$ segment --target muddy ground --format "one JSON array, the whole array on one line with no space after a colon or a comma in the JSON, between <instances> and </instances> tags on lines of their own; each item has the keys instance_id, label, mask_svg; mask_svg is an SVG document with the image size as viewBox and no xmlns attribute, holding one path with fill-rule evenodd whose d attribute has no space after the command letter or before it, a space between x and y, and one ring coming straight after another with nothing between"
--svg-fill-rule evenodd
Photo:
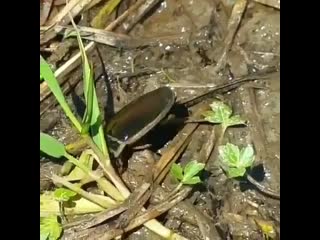
<instances>
[{"instance_id":1,"label":"muddy ground","mask_svg":"<svg viewBox=\"0 0 320 240\"><path fill-rule=\"evenodd\" d=\"M134 49L121 49L98 44L98 49L105 65L96 72L97 81L96 85L101 107L118 112L124 105L145 93L164 85L172 86L179 100L196 96L208 90L210 86L220 84L230 79L271 68L280 69L280 11L250 0L231 50L228 54L226 68L216 74L215 67L223 48L223 38L227 31L227 22L233 1L221 1L227 3L224 7L217 1L207 0L195 1L165 0L150 13L143 22L139 22L128 35L141 39L164 39L144 48ZM275 239L279 239L280 229L280 201L263 194L245 180L229 180L213 165L213 159L209 159L204 182L201 186L196 187L189 198L195 207L191 208L188 204L175 206L164 216L160 218L164 225L179 232L189 239L203 239L199 224L192 216L201 215L200 219L210 227L210 239L266 239L256 221L264 221L274 227L276 234L271 234ZM248 84L222 96L223 100L231 104L235 112L248 120L248 127L228 129L225 140L239 145L254 144L257 153L256 170L253 175L257 181L276 192L280 192L280 81L279 74L275 73L266 80L257 81L256 85ZM123 169L122 175L124 180L132 190L140 184L168 144L162 144L145 158L146 150L136 151L128 159L127 168ZM56 136L65 143L71 143L76 137L59 108L47 110L41 117L41 129ZM210 136L212 125L204 124L196 131L188 149L181 158L182 162L195 157ZM40 164L41 170L41 190L50 188L50 171L59 169L60 165L42 160ZM127 236L128 239L156 239L155 235L143 227ZM167 143L174 137L175 132L168 128L157 132L157 137L150 137L151 142L168 136ZM70 96L70 101L79 112L80 105L74 96ZM101 66L96 50L92 56L97 66ZM171 36L180 36L181 43L167 40ZM81 94L81 83L74 89L74 94ZM113 112L105 111L104 115L108 117ZM94 15L94 8L87 17ZM112 101L107 99L111 92ZM190 111L197 110L196 105ZM210 104L211 99L205 101Z\"/></svg>"}]
</instances>

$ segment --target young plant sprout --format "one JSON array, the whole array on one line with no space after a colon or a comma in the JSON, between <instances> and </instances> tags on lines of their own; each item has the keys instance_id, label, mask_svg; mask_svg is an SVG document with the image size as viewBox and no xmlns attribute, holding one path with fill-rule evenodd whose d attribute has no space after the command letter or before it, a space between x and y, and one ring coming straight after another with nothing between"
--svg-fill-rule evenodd
<instances>
[{"instance_id":1,"label":"young plant sprout","mask_svg":"<svg viewBox=\"0 0 320 240\"><path fill-rule=\"evenodd\" d=\"M257 225L258 225L262 232L263 236L265 240L269 240L276 239L277 235L272 223L271 222L258 219L254 219Z\"/></svg>"},{"instance_id":2,"label":"young plant sprout","mask_svg":"<svg viewBox=\"0 0 320 240\"><path fill-rule=\"evenodd\" d=\"M185 185L194 185L200 183L201 181L200 177L196 175L205 168L205 164L201 163L196 162L198 161L193 160L186 164L187 165L183 168L180 164L173 163L173 164L170 170L171 175L176 179L179 183L175 189L169 194L172 195L179 191L182 186Z\"/></svg>"},{"instance_id":3,"label":"young plant sprout","mask_svg":"<svg viewBox=\"0 0 320 240\"><path fill-rule=\"evenodd\" d=\"M222 143L226 130L230 127L238 125L244 125L247 123L238 115L236 115L232 116L232 111L231 107L224 103L220 101L215 101L210 104L211 109L210 111L206 111L203 115L205 117L204 120L214 124L220 124L221 128L220 134L216 142L216 146L220 146ZM214 156L215 160L218 154L217 148L214 148L212 155Z\"/></svg>"},{"instance_id":4,"label":"young plant sprout","mask_svg":"<svg viewBox=\"0 0 320 240\"><path fill-rule=\"evenodd\" d=\"M231 178L242 177L245 175L247 168L251 168L254 162L254 151L252 145L249 145L244 148L243 147L240 151L239 147L230 143L227 143L227 144L223 146L219 146L219 161L221 168L225 171L228 178Z\"/></svg>"},{"instance_id":5,"label":"young plant sprout","mask_svg":"<svg viewBox=\"0 0 320 240\"><path fill-rule=\"evenodd\" d=\"M217 124L221 124L222 128L222 132L221 135L225 135L224 134L228 127L239 125L245 125L245 121L238 115L236 115L232 116L232 109L226 104L220 101L215 101L210 104L211 110L204 113L205 120L211 123Z\"/></svg>"},{"instance_id":6,"label":"young plant sprout","mask_svg":"<svg viewBox=\"0 0 320 240\"><path fill-rule=\"evenodd\" d=\"M214 149L213 155L219 159L221 168L224 170L229 178L241 177L246 175L247 180L253 184L261 191L265 193L276 198L280 198L278 193L275 193L274 191L267 189L253 178L247 173L247 169L252 167L255 158L254 153L254 148L250 145L240 150L239 147L229 143L221 147L222 142L224 135L228 127L239 125L244 125L247 123L238 115L232 115L232 111L231 107L224 103L220 101L214 101L211 105L210 103L211 110L204 113L205 120L211 123L217 124L221 124L221 131L216 143L217 146L221 146L219 147Z\"/></svg>"},{"instance_id":7,"label":"young plant sprout","mask_svg":"<svg viewBox=\"0 0 320 240\"><path fill-rule=\"evenodd\" d=\"M58 217L54 215L51 215L53 216L42 218L40 218L40 240L54 240L59 239L62 233L62 227L58 220Z\"/></svg>"},{"instance_id":8,"label":"young plant sprout","mask_svg":"<svg viewBox=\"0 0 320 240\"><path fill-rule=\"evenodd\" d=\"M220 166L225 172L228 178L234 178L241 177L245 176L247 180L255 186L264 193L277 198L280 198L279 194L273 191L268 189L264 186L259 183L250 176L247 170L252 168L255 159L254 150L251 144L241 149L237 146L230 143L226 143L228 144L219 147L219 162Z\"/></svg>"},{"instance_id":9,"label":"young plant sprout","mask_svg":"<svg viewBox=\"0 0 320 240\"><path fill-rule=\"evenodd\" d=\"M77 195L78 194L68 189L64 188L59 188L54 191L55 200L56 199L59 203L59 208L61 219L64 221L62 222L66 222L68 220L65 218L64 203L64 202L68 202L71 198Z\"/></svg>"}]
</instances>

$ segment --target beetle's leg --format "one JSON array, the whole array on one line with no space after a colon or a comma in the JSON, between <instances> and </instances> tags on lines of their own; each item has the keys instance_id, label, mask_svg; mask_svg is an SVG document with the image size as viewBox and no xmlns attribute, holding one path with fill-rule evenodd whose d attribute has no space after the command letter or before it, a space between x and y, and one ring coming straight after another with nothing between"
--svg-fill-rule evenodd
<instances>
[{"instance_id":1,"label":"beetle's leg","mask_svg":"<svg viewBox=\"0 0 320 240\"><path fill-rule=\"evenodd\" d=\"M137 146L132 147L133 150L144 150L151 147L153 145L151 144L143 144L145 145Z\"/></svg>"},{"instance_id":2,"label":"beetle's leg","mask_svg":"<svg viewBox=\"0 0 320 240\"><path fill-rule=\"evenodd\" d=\"M110 135L107 135L107 139L109 150L115 158L118 158L124 149L127 144L124 142Z\"/></svg>"},{"instance_id":3,"label":"beetle's leg","mask_svg":"<svg viewBox=\"0 0 320 240\"><path fill-rule=\"evenodd\" d=\"M107 135L107 138L112 141L118 143L119 145L124 143L120 140L110 135Z\"/></svg>"}]
</instances>

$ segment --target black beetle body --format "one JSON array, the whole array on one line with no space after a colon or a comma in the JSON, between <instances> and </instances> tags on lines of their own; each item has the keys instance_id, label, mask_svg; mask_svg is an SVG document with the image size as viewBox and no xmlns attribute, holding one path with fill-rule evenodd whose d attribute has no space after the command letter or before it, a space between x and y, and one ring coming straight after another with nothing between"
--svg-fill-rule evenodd
<instances>
[{"instance_id":1,"label":"black beetle body","mask_svg":"<svg viewBox=\"0 0 320 240\"><path fill-rule=\"evenodd\" d=\"M118 149L114 153L115 158L119 156L125 146L134 143L143 137L163 119L164 119L171 109L175 102L175 94L169 87L161 87L153 91L149 92L133 101L124 107L111 119L106 128L107 136L110 140L119 144Z\"/></svg>"}]
</instances>

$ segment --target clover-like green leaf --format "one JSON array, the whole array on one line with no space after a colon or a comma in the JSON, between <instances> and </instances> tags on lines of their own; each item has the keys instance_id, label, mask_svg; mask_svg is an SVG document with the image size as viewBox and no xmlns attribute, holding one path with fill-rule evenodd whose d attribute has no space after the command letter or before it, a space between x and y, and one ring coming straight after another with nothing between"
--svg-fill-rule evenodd
<instances>
[{"instance_id":1,"label":"clover-like green leaf","mask_svg":"<svg viewBox=\"0 0 320 240\"><path fill-rule=\"evenodd\" d=\"M226 125L231 126L240 125L244 125L246 124L245 120L243 120L239 115L235 115L231 117L227 120Z\"/></svg>"},{"instance_id":2,"label":"clover-like green leaf","mask_svg":"<svg viewBox=\"0 0 320 240\"><path fill-rule=\"evenodd\" d=\"M187 181L188 181L198 174L205 166L205 164L201 163L196 162L198 161L193 160L186 164L186 165L183 172L184 172L184 174L182 182L185 183Z\"/></svg>"},{"instance_id":3,"label":"clover-like green leaf","mask_svg":"<svg viewBox=\"0 0 320 240\"><path fill-rule=\"evenodd\" d=\"M209 122L217 124L221 124L226 128L230 126L239 125L245 124L245 122L239 115L231 116L232 114L232 109L226 104L220 101L215 101L209 106L211 107L211 111L207 111L203 113L204 119Z\"/></svg>"},{"instance_id":4,"label":"clover-like green leaf","mask_svg":"<svg viewBox=\"0 0 320 240\"><path fill-rule=\"evenodd\" d=\"M254 161L254 150L252 146L253 145L248 145L248 146L242 149L241 148L240 157L240 165L247 168L247 167L251 167Z\"/></svg>"},{"instance_id":5,"label":"clover-like green leaf","mask_svg":"<svg viewBox=\"0 0 320 240\"><path fill-rule=\"evenodd\" d=\"M64 188L59 188L54 191L54 196L57 201L59 201L66 202L70 200L70 198L71 198L77 195L78 194L68 189Z\"/></svg>"},{"instance_id":6,"label":"clover-like green leaf","mask_svg":"<svg viewBox=\"0 0 320 240\"><path fill-rule=\"evenodd\" d=\"M240 156L240 151L238 147L232 144L228 143L226 145L222 146L219 147L219 157L221 161L222 162L229 167L238 167L239 160Z\"/></svg>"},{"instance_id":7,"label":"clover-like green leaf","mask_svg":"<svg viewBox=\"0 0 320 240\"><path fill-rule=\"evenodd\" d=\"M238 146L228 143L226 145L222 146L219 147L219 157L220 167L226 172L227 176L231 178L244 176L245 173L247 168L252 166L254 161L254 151L252 146L250 145L240 150Z\"/></svg>"},{"instance_id":8,"label":"clover-like green leaf","mask_svg":"<svg viewBox=\"0 0 320 240\"><path fill-rule=\"evenodd\" d=\"M232 112L231 108L227 105L224 103L220 101L215 101L210 104L211 109L212 110L205 113L206 117L205 119L210 122L215 123L222 123L226 122L229 117L231 116ZM211 111L211 115L210 113Z\"/></svg>"},{"instance_id":9,"label":"clover-like green leaf","mask_svg":"<svg viewBox=\"0 0 320 240\"><path fill-rule=\"evenodd\" d=\"M228 171L226 171L228 178L233 178L240 177L244 176L244 175L246 171L246 169L244 168L239 167L241 168L229 168Z\"/></svg>"},{"instance_id":10,"label":"clover-like green leaf","mask_svg":"<svg viewBox=\"0 0 320 240\"><path fill-rule=\"evenodd\" d=\"M196 176L200 171L204 169L205 165L206 164L200 163L196 162L198 161L192 160L194 161L190 161L183 169L179 164L174 163L171 168L170 171L173 177L180 181L181 184L185 184L192 185L201 182L201 179L197 176Z\"/></svg>"},{"instance_id":11,"label":"clover-like green leaf","mask_svg":"<svg viewBox=\"0 0 320 240\"><path fill-rule=\"evenodd\" d=\"M190 178L183 181L183 184L192 185L194 185L201 182L201 179L197 176Z\"/></svg>"},{"instance_id":12,"label":"clover-like green leaf","mask_svg":"<svg viewBox=\"0 0 320 240\"><path fill-rule=\"evenodd\" d=\"M58 217L56 216L49 216L51 217L40 218L40 239L43 240L56 240L60 238L62 232L62 228L60 223L58 221Z\"/></svg>"},{"instance_id":13,"label":"clover-like green leaf","mask_svg":"<svg viewBox=\"0 0 320 240\"><path fill-rule=\"evenodd\" d=\"M183 170L181 166L175 163L174 162L170 170L172 176L179 180L182 180L183 178Z\"/></svg>"}]
</instances>

